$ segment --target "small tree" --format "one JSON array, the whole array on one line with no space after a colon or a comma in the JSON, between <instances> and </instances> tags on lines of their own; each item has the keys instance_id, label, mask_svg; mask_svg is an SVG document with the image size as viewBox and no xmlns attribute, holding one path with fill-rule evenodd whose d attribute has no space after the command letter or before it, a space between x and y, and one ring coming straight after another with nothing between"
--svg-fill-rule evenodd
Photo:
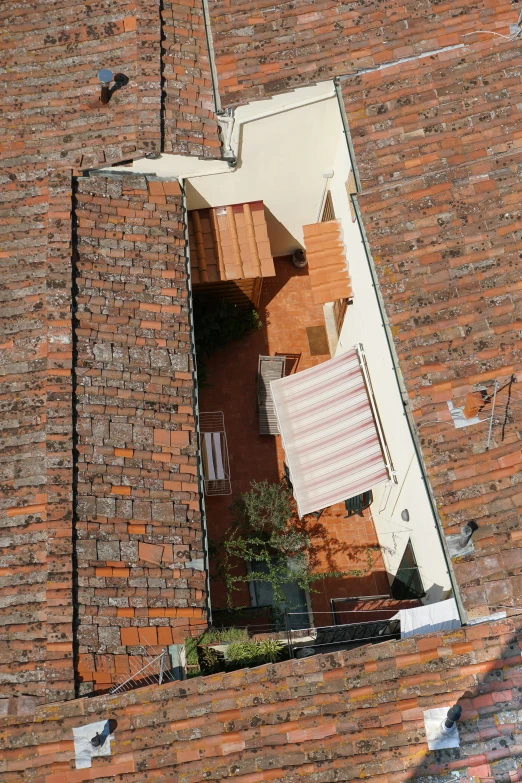
<instances>
[{"instance_id":1,"label":"small tree","mask_svg":"<svg viewBox=\"0 0 522 783\"><path fill-rule=\"evenodd\" d=\"M330 576L339 576L339 573L311 574L309 568L309 555L312 543L297 515L294 499L283 482L272 484L266 481L259 482L253 481L250 490L237 496L231 506L232 524L226 533L222 542L224 553L221 563L221 572L228 589L228 605L232 604L232 593L241 583L257 581L268 582L272 587L275 603L279 605L285 603L284 585L296 582L303 590L311 590L313 581ZM251 569L245 574L234 573L234 561L237 557Z\"/></svg>"}]
</instances>

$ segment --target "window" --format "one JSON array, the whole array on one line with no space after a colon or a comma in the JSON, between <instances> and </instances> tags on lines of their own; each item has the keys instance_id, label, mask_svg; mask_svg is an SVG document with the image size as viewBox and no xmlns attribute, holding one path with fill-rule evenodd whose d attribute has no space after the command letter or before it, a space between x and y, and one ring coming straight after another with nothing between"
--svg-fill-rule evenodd
<instances>
[{"instance_id":1,"label":"window","mask_svg":"<svg viewBox=\"0 0 522 783\"><path fill-rule=\"evenodd\" d=\"M268 581L255 580L250 583L250 592L253 605L259 607L272 607L276 610L273 614L273 621L277 630L285 630L287 621L289 627L293 629L305 628L309 627L309 620L305 590L296 582L288 582L282 585L282 590L285 596L285 601L281 604L276 602L273 591L272 584ZM250 571L265 573L269 572L266 563L259 561L250 562ZM289 613L285 620L285 612Z\"/></svg>"},{"instance_id":2,"label":"window","mask_svg":"<svg viewBox=\"0 0 522 783\"><path fill-rule=\"evenodd\" d=\"M335 219L335 215L331 193L332 192L328 191L324 202L322 215L321 222L327 222Z\"/></svg>"},{"instance_id":3,"label":"window","mask_svg":"<svg viewBox=\"0 0 522 783\"><path fill-rule=\"evenodd\" d=\"M347 298L334 301L333 306L333 311L335 322L335 324L338 336L340 335L344 319L349 302Z\"/></svg>"},{"instance_id":4,"label":"window","mask_svg":"<svg viewBox=\"0 0 522 783\"><path fill-rule=\"evenodd\" d=\"M411 541L409 540L393 582L391 586L392 597L398 600L421 598L425 593Z\"/></svg>"}]
</instances>

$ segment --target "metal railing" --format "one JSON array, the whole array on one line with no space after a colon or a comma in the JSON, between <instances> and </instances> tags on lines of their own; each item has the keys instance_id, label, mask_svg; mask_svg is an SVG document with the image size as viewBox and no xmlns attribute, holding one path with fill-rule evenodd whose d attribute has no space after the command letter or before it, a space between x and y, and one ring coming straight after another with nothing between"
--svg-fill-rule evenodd
<instances>
[{"instance_id":1,"label":"metal railing","mask_svg":"<svg viewBox=\"0 0 522 783\"><path fill-rule=\"evenodd\" d=\"M319 625L293 630L287 620L287 642L291 659L296 651L301 645L315 649L325 647L349 647L385 641L400 638L400 621L397 615L397 609L389 610L379 609L375 610L360 610L352 613L360 615L360 620L354 622L323 626ZM390 612L388 618L371 619L372 614L381 614ZM287 613L290 615L299 613Z\"/></svg>"}]
</instances>

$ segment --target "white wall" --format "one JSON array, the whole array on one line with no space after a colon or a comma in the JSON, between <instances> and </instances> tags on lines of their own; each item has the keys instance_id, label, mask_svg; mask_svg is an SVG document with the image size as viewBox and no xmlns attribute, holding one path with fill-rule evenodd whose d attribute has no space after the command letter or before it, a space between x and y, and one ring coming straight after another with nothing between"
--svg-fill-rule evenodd
<instances>
[{"instance_id":1,"label":"white wall","mask_svg":"<svg viewBox=\"0 0 522 783\"><path fill-rule=\"evenodd\" d=\"M352 221L345 184L350 171L350 162L345 138L341 138L338 145L330 187L336 217L341 219L353 292L353 304L348 307L337 347L337 355L357 343L363 345L376 401L398 483L374 488L374 500L371 510L388 572L394 575L410 537L427 595L426 602L440 600L451 587L449 576L433 515L414 448L396 381L391 358L363 243L357 222ZM401 514L404 508L409 510L409 522L402 521Z\"/></svg>"},{"instance_id":2,"label":"white wall","mask_svg":"<svg viewBox=\"0 0 522 783\"><path fill-rule=\"evenodd\" d=\"M342 126L332 82L326 82L237 108L235 112L235 128L232 138L232 146L238 158L238 166L232 170L225 162L200 160L174 155L164 155L158 160L141 159L125 170L188 179L187 196L189 209L259 200L263 200L267 210L267 222L273 256L288 254L303 244L303 225L316 222L324 191L325 181L322 174L332 168ZM312 100L317 102L298 108L292 108L292 104ZM254 119L267 112L279 112L269 117Z\"/></svg>"}]
</instances>

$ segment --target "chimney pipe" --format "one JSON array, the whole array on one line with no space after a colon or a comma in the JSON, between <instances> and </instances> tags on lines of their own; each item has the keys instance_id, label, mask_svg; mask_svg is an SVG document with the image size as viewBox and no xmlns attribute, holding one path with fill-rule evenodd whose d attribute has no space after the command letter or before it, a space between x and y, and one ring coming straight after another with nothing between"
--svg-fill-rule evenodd
<instances>
[{"instance_id":1,"label":"chimney pipe","mask_svg":"<svg viewBox=\"0 0 522 783\"><path fill-rule=\"evenodd\" d=\"M448 710L447 716L445 720L442 725L443 733L449 733L453 732L456 728L456 722L460 719L462 712L462 707L458 704L456 704Z\"/></svg>"},{"instance_id":2,"label":"chimney pipe","mask_svg":"<svg viewBox=\"0 0 522 783\"><path fill-rule=\"evenodd\" d=\"M110 84L113 79L113 72L109 69L102 69L97 73L98 78L101 83L100 103L104 105L108 104L111 96L110 89Z\"/></svg>"}]
</instances>

